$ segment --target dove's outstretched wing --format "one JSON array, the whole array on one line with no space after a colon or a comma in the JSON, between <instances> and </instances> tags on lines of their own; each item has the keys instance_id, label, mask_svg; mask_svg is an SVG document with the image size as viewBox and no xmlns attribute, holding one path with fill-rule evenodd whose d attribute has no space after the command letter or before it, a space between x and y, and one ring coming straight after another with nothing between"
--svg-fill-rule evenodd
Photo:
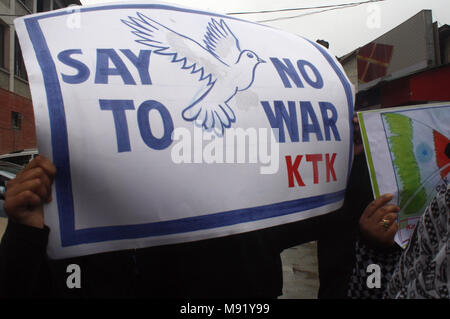
<instances>
[{"instance_id":1,"label":"dove's outstretched wing","mask_svg":"<svg viewBox=\"0 0 450 319\"><path fill-rule=\"evenodd\" d=\"M230 65L236 63L240 53L238 40L223 20L219 22L212 18L207 28L204 41L206 48L194 40L169 28L137 11L137 17L128 16L128 20L121 19L123 23L132 29L132 33L137 36L136 42L151 47L154 53L171 57L171 63L181 63L181 68L187 70L192 74L199 74L199 81L206 81L206 87L202 89L193 102L183 110L182 116L185 120L192 121L208 130L213 130L219 135L223 135L224 128L229 128L235 120L234 112L226 103L236 92L235 88L219 102L215 99L208 99L208 94L216 97L221 94L211 94L219 77L226 76L230 69Z\"/></svg>"},{"instance_id":2,"label":"dove's outstretched wing","mask_svg":"<svg viewBox=\"0 0 450 319\"><path fill-rule=\"evenodd\" d=\"M207 50L217 58L225 62L229 66L237 62L241 51L239 44L239 41L234 35L223 19L218 22L213 18L212 21L208 23L207 30L203 41L205 45Z\"/></svg>"},{"instance_id":3,"label":"dove's outstretched wing","mask_svg":"<svg viewBox=\"0 0 450 319\"><path fill-rule=\"evenodd\" d=\"M121 21L132 29L132 33L136 35L138 39L134 41L153 48L153 52L157 54L169 56L172 58L171 62L182 64L181 69L190 70L192 74L198 73L200 77L199 81L208 80L207 85L213 85L216 79L215 72L218 64L222 64L222 68L227 65L196 41L167 27L139 12L136 12L137 17L133 17L129 16L127 20L122 19Z\"/></svg>"}]
</instances>

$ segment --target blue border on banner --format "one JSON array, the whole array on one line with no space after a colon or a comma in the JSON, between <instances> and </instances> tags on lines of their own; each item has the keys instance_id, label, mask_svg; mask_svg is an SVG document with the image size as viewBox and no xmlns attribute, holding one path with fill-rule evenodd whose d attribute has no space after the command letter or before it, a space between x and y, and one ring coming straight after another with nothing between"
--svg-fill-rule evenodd
<instances>
[{"instance_id":1,"label":"blue border on banner","mask_svg":"<svg viewBox=\"0 0 450 319\"><path fill-rule=\"evenodd\" d=\"M61 241L62 247L105 241L141 238L166 235L227 226L286 215L312 209L343 200L345 195L345 189L337 192L306 198L267 205L174 220L142 224L99 227L75 230L74 204L70 168L70 161L67 129L63 98L55 64L52 58L44 36L39 24L39 20L56 16L71 14L75 11L84 12L103 10L140 8L145 9L157 9L186 12L219 17L253 23L232 17L201 11L154 4L123 4L121 5L107 5L99 7L68 9L23 19L32 43L37 59L43 75L48 106L53 154L53 161L58 171L55 182ZM327 51L319 45L308 40L325 58L335 72L343 85L347 98L349 113L350 141L353 140L353 126L352 122L353 112L353 96L350 84L342 71ZM349 163L347 181L351 166L353 149L350 145Z\"/></svg>"}]
</instances>

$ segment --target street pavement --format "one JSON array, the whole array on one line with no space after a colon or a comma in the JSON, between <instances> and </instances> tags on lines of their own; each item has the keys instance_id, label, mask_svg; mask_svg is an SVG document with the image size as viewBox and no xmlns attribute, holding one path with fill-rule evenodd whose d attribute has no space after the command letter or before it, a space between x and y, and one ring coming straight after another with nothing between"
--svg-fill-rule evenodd
<instances>
[{"instance_id":1,"label":"street pavement","mask_svg":"<svg viewBox=\"0 0 450 319\"><path fill-rule=\"evenodd\" d=\"M7 218L1 217L0 218L0 241L6 228L7 222Z\"/></svg>"},{"instance_id":2,"label":"street pavement","mask_svg":"<svg viewBox=\"0 0 450 319\"><path fill-rule=\"evenodd\" d=\"M283 267L283 295L278 298L280 299L317 299L319 284L317 250L317 245L315 241L284 250L281 255Z\"/></svg>"},{"instance_id":3,"label":"street pavement","mask_svg":"<svg viewBox=\"0 0 450 319\"><path fill-rule=\"evenodd\" d=\"M278 298L281 299L316 299L319 286L317 264L316 242L313 242L297 246L284 250L281 255L283 267L283 295ZM0 217L0 241L6 228L7 222L7 218Z\"/></svg>"}]
</instances>

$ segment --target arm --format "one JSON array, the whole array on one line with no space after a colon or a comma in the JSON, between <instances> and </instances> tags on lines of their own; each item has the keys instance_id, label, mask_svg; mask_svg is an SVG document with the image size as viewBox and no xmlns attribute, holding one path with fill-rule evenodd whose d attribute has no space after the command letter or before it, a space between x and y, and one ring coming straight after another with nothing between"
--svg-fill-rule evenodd
<instances>
[{"instance_id":1,"label":"arm","mask_svg":"<svg viewBox=\"0 0 450 319\"><path fill-rule=\"evenodd\" d=\"M0 298L23 297L30 297L36 294L37 290L46 290L46 287L41 287L40 281L44 280L45 274L46 252L48 234L49 232L48 228L40 229L13 222L9 220L8 225L0 245Z\"/></svg>"},{"instance_id":2,"label":"arm","mask_svg":"<svg viewBox=\"0 0 450 319\"><path fill-rule=\"evenodd\" d=\"M38 290L45 287L40 287L40 281L44 280L46 275L46 249L49 230L44 224L43 204L51 201L51 187L56 170L53 164L46 158L39 156L29 163L16 177L8 183L5 198L4 209L9 219L6 231L0 245L0 297L30 297Z\"/></svg>"}]
</instances>

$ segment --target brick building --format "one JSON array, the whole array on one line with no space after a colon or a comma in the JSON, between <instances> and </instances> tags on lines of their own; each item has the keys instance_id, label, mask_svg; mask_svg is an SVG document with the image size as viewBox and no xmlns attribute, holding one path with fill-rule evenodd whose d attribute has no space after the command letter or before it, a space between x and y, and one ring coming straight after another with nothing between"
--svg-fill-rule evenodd
<instances>
[{"instance_id":1,"label":"brick building","mask_svg":"<svg viewBox=\"0 0 450 319\"><path fill-rule=\"evenodd\" d=\"M30 99L4 89L0 89L0 154L4 154L25 149L36 148L36 141L34 117L31 100Z\"/></svg>"},{"instance_id":2,"label":"brick building","mask_svg":"<svg viewBox=\"0 0 450 319\"><path fill-rule=\"evenodd\" d=\"M34 118L32 106L31 97L27 76L13 21L16 17L38 12L41 12L63 8L73 4L81 5L80 0L0 0L0 155L32 148L36 148L36 140Z\"/></svg>"}]
</instances>

